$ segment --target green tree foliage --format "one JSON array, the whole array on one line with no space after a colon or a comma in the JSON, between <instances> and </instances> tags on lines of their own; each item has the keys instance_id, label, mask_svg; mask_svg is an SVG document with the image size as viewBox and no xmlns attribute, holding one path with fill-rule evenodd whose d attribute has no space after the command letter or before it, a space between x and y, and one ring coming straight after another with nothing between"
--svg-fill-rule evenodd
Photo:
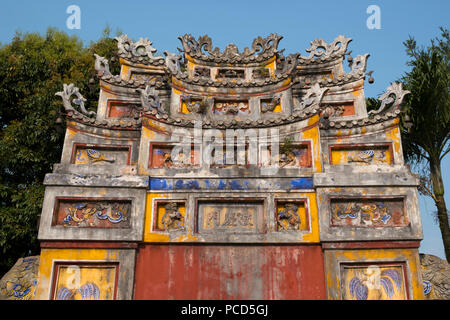
<instances>
[{"instance_id":1,"label":"green tree foliage","mask_svg":"<svg viewBox=\"0 0 450 320\"><path fill-rule=\"evenodd\" d=\"M87 107L96 111L99 89L94 66L94 52L111 60L110 66L111 71L117 74L119 70L117 58L117 44L110 34L111 30L107 27L100 39L85 46L78 37L68 35L64 32L49 28L45 35L34 33L21 34L17 33L10 43L0 46L0 164L1 168L0 181L0 276L7 272L19 257L40 253L37 239L38 221L42 207L44 188L42 184L45 174L52 171L52 164L59 163L60 159L65 130L56 130L55 121L59 116L62 106L60 98L54 94L62 89L64 83L74 83L88 100Z\"/></svg>"},{"instance_id":2,"label":"green tree foliage","mask_svg":"<svg viewBox=\"0 0 450 320\"><path fill-rule=\"evenodd\" d=\"M404 43L409 60L407 64L412 69L401 78L405 89L411 92L406 98L404 106L413 125L410 129L402 128L402 139L404 155L407 162L419 169L422 177L421 192L432 197L437 207L437 217L442 235L447 261L450 261L450 233L448 213L444 198L444 186L441 171L441 161L450 152L450 112L449 89L450 84L449 43L449 33L447 29L441 28L441 37L433 39L428 47L418 47L416 41L411 37Z\"/></svg>"}]
</instances>

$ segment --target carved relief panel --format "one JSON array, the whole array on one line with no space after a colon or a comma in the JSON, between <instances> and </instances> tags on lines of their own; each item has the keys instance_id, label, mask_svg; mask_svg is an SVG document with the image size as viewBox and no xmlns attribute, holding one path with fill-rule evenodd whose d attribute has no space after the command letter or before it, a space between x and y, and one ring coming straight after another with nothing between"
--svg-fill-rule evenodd
<instances>
[{"instance_id":1,"label":"carved relief panel","mask_svg":"<svg viewBox=\"0 0 450 320\"><path fill-rule=\"evenodd\" d=\"M200 153L197 147L192 145L186 150L183 148L181 148L174 150L175 146L170 144L162 143L150 143L150 151L149 168L180 168L187 167L198 166L200 162Z\"/></svg>"},{"instance_id":2,"label":"carved relief panel","mask_svg":"<svg viewBox=\"0 0 450 320\"><path fill-rule=\"evenodd\" d=\"M422 227L419 213L418 194L417 189L412 187L365 187L351 188L338 186L331 188L317 188L319 211L325 213L319 216L320 230L320 236L323 241L381 241L397 239L422 239ZM355 177L360 178L361 174L355 173ZM335 177L336 182L339 177Z\"/></svg>"},{"instance_id":3,"label":"carved relief panel","mask_svg":"<svg viewBox=\"0 0 450 320\"><path fill-rule=\"evenodd\" d=\"M275 205L276 213L275 217L276 223L276 231L287 231L291 230L296 231L305 231L310 229L309 212L306 200L289 200L275 199Z\"/></svg>"},{"instance_id":4,"label":"carved relief panel","mask_svg":"<svg viewBox=\"0 0 450 320\"><path fill-rule=\"evenodd\" d=\"M325 81L329 79L332 79L332 71L330 70L323 70L325 71L307 72L301 72L300 70L299 75L300 81L307 85L313 84L318 82L321 81Z\"/></svg>"},{"instance_id":5,"label":"carved relief panel","mask_svg":"<svg viewBox=\"0 0 450 320\"><path fill-rule=\"evenodd\" d=\"M220 68L217 70L216 79L244 79L245 77L245 70L243 69L232 69Z\"/></svg>"},{"instance_id":6,"label":"carved relief panel","mask_svg":"<svg viewBox=\"0 0 450 320\"><path fill-rule=\"evenodd\" d=\"M135 119L139 118L140 108L141 110L141 105L137 103L131 103L126 101L122 101L110 100L108 103L106 115L107 119L111 119L130 118Z\"/></svg>"},{"instance_id":7,"label":"carved relief panel","mask_svg":"<svg viewBox=\"0 0 450 320\"><path fill-rule=\"evenodd\" d=\"M107 164L116 165L129 165L130 163L131 146L116 146L110 145L106 146L82 144L75 143L73 147L71 163L79 165L103 165Z\"/></svg>"},{"instance_id":8,"label":"carved relief panel","mask_svg":"<svg viewBox=\"0 0 450 320\"><path fill-rule=\"evenodd\" d=\"M58 225L66 227L91 228L130 228L131 200L123 199L93 199L71 198L56 198L52 226Z\"/></svg>"},{"instance_id":9,"label":"carved relief panel","mask_svg":"<svg viewBox=\"0 0 450 320\"><path fill-rule=\"evenodd\" d=\"M274 97L270 98L264 98L260 100L260 104L261 112L264 113L270 113L268 112L278 113L282 111L281 104L281 96L279 95L275 95Z\"/></svg>"},{"instance_id":10,"label":"carved relief panel","mask_svg":"<svg viewBox=\"0 0 450 320\"><path fill-rule=\"evenodd\" d=\"M348 264L343 264L341 267L341 278L342 288L341 286L342 299L347 300L404 300L408 299L406 279L405 278L405 268L404 264L364 264L360 265Z\"/></svg>"},{"instance_id":11,"label":"carved relief panel","mask_svg":"<svg viewBox=\"0 0 450 320\"><path fill-rule=\"evenodd\" d=\"M386 144L362 145L330 145L329 150L330 164L334 165L347 164L363 165L378 164L393 164L394 162L392 148L392 144L388 143Z\"/></svg>"},{"instance_id":12,"label":"carved relief panel","mask_svg":"<svg viewBox=\"0 0 450 320\"><path fill-rule=\"evenodd\" d=\"M280 145L278 154L272 154L271 146L269 145L265 148L261 148L261 157L260 162L261 166L267 166L277 164L281 168L309 167L313 166L312 165L311 142L292 142L290 141L280 142Z\"/></svg>"},{"instance_id":13,"label":"carved relief panel","mask_svg":"<svg viewBox=\"0 0 450 320\"><path fill-rule=\"evenodd\" d=\"M160 74L156 74L145 72L141 72L131 71L130 78L130 80L141 81L149 82L162 83L164 82L164 76Z\"/></svg>"},{"instance_id":14,"label":"carved relief panel","mask_svg":"<svg viewBox=\"0 0 450 320\"><path fill-rule=\"evenodd\" d=\"M180 97L180 112L186 114L191 113L202 114L206 112L210 107L210 102L206 98L198 96L194 96L182 94Z\"/></svg>"},{"instance_id":15,"label":"carved relief panel","mask_svg":"<svg viewBox=\"0 0 450 320\"><path fill-rule=\"evenodd\" d=\"M211 69L206 67L200 67L196 66L194 70L194 77L198 77L209 78L211 77Z\"/></svg>"},{"instance_id":16,"label":"carved relief panel","mask_svg":"<svg viewBox=\"0 0 450 320\"><path fill-rule=\"evenodd\" d=\"M247 167L252 164L256 164L256 157L251 159L250 158L249 152L256 152L256 146L242 143L243 144L235 144L230 146L214 145L211 151L211 162L210 167L215 168Z\"/></svg>"},{"instance_id":17,"label":"carved relief panel","mask_svg":"<svg viewBox=\"0 0 450 320\"><path fill-rule=\"evenodd\" d=\"M322 103L321 108L322 108L321 115L326 115L329 117L339 117L355 115L355 108L353 100L348 102L330 103Z\"/></svg>"},{"instance_id":18,"label":"carved relief panel","mask_svg":"<svg viewBox=\"0 0 450 320\"><path fill-rule=\"evenodd\" d=\"M270 77L270 69L265 67L259 67L261 68L253 69L252 71L252 75L253 79L265 79Z\"/></svg>"},{"instance_id":19,"label":"carved relief panel","mask_svg":"<svg viewBox=\"0 0 450 320\"><path fill-rule=\"evenodd\" d=\"M330 199L330 207L331 217L330 226L344 226L369 227L407 226L409 222L405 213L404 202L403 198L362 198L358 199Z\"/></svg>"},{"instance_id":20,"label":"carved relief panel","mask_svg":"<svg viewBox=\"0 0 450 320\"><path fill-rule=\"evenodd\" d=\"M156 200L154 205L153 212L153 231L166 231L181 230L185 228L185 221L186 205L185 201L173 201Z\"/></svg>"},{"instance_id":21,"label":"carved relief panel","mask_svg":"<svg viewBox=\"0 0 450 320\"><path fill-rule=\"evenodd\" d=\"M91 263L86 263L82 264L76 263L56 263L54 267L54 274L52 294L52 299L57 300L112 300L116 299L118 271L118 263L103 263L99 264Z\"/></svg>"},{"instance_id":22,"label":"carved relief panel","mask_svg":"<svg viewBox=\"0 0 450 320\"><path fill-rule=\"evenodd\" d=\"M246 115L250 113L249 104L248 100L214 100L213 112L214 114L223 115Z\"/></svg>"},{"instance_id":23,"label":"carved relief panel","mask_svg":"<svg viewBox=\"0 0 450 320\"><path fill-rule=\"evenodd\" d=\"M197 200L197 232L208 232L243 233L261 233L263 229L264 201L262 200L240 199L226 200L219 199L215 200Z\"/></svg>"}]
</instances>

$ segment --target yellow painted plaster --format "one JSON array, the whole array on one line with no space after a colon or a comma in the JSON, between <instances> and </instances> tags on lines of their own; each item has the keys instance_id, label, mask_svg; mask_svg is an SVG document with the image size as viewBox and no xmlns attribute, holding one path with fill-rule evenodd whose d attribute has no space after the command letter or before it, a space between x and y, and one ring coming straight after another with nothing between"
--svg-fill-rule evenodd
<instances>
[{"instance_id":1,"label":"yellow painted plaster","mask_svg":"<svg viewBox=\"0 0 450 320\"><path fill-rule=\"evenodd\" d=\"M168 198L168 194L154 193L147 193L146 204L145 214L144 233L144 242L169 242L169 236L167 233L157 232L152 232L153 210L153 198Z\"/></svg>"},{"instance_id":2,"label":"yellow painted plaster","mask_svg":"<svg viewBox=\"0 0 450 320\"><path fill-rule=\"evenodd\" d=\"M73 139L77 133L77 132L73 130L68 127L67 130L68 138L69 140L73 140Z\"/></svg>"},{"instance_id":3,"label":"yellow painted plaster","mask_svg":"<svg viewBox=\"0 0 450 320\"><path fill-rule=\"evenodd\" d=\"M282 111L281 104L282 103L278 104L277 104L273 110L272 112L274 113L278 113Z\"/></svg>"},{"instance_id":4,"label":"yellow painted plaster","mask_svg":"<svg viewBox=\"0 0 450 320\"><path fill-rule=\"evenodd\" d=\"M303 234L302 241L309 242L319 242L319 229L318 214L318 210L316 198L316 193L300 193L298 198L308 198L309 202L309 206L308 211L309 209L311 231L308 233Z\"/></svg>"},{"instance_id":5,"label":"yellow painted plaster","mask_svg":"<svg viewBox=\"0 0 450 320\"><path fill-rule=\"evenodd\" d=\"M361 90L359 89L357 89L352 92L353 96L357 97L360 96Z\"/></svg>"},{"instance_id":6,"label":"yellow painted plaster","mask_svg":"<svg viewBox=\"0 0 450 320\"><path fill-rule=\"evenodd\" d=\"M130 72L129 67L130 66L124 65L122 65L121 68L121 79L126 80L128 80Z\"/></svg>"},{"instance_id":7,"label":"yellow painted plaster","mask_svg":"<svg viewBox=\"0 0 450 320\"><path fill-rule=\"evenodd\" d=\"M389 140L393 141L394 152L397 154L400 152L401 144L400 131L398 126L395 126L395 127L390 130L389 129L386 133L386 137L388 141Z\"/></svg>"},{"instance_id":8,"label":"yellow painted plaster","mask_svg":"<svg viewBox=\"0 0 450 320\"><path fill-rule=\"evenodd\" d=\"M315 126L311 128L302 132L302 138L307 139L311 139L312 141L312 160L314 164L315 171L317 172L321 172L322 170L320 152L319 130L318 126ZM308 126L315 124L319 119L318 115L315 115L315 116L308 120Z\"/></svg>"}]
</instances>

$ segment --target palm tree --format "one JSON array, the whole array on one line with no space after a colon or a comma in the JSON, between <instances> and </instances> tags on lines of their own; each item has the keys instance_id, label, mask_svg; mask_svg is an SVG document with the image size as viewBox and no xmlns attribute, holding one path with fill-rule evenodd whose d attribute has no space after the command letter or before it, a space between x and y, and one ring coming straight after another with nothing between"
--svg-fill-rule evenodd
<instances>
[{"instance_id":1,"label":"palm tree","mask_svg":"<svg viewBox=\"0 0 450 320\"><path fill-rule=\"evenodd\" d=\"M411 92L406 98L404 105L406 113L403 119L408 121L413 126L402 126L402 137L403 149L406 162L421 169L421 186L418 191L432 197L437 208L437 218L441 232L447 261L450 261L450 235L449 218L444 196L444 187L441 170L441 162L450 150L450 124L449 75L450 71L449 56L449 31L441 27L441 38L432 39L429 47L419 47L412 36L404 43L409 60L407 65L412 67L410 71L405 73L402 78L405 89Z\"/></svg>"}]
</instances>

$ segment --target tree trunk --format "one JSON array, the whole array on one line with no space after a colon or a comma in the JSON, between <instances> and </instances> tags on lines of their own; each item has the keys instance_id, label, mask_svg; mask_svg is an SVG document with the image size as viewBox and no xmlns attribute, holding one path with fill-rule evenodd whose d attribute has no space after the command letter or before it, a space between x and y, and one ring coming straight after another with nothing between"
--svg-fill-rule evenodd
<instances>
[{"instance_id":1,"label":"tree trunk","mask_svg":"<svg viewBox=\"0 0 450 320\"><path fill-rule=\"evenodd\" d=\"M441 232L442 237L447 261L450 263L450 229L448 215L444 197L444 186L442 178L440 159L433 160L433 158L430 162L430 170L433 189L433 193L435 197L435 202L437 209L437 215Z\"/></svg>"}]
</instances>

